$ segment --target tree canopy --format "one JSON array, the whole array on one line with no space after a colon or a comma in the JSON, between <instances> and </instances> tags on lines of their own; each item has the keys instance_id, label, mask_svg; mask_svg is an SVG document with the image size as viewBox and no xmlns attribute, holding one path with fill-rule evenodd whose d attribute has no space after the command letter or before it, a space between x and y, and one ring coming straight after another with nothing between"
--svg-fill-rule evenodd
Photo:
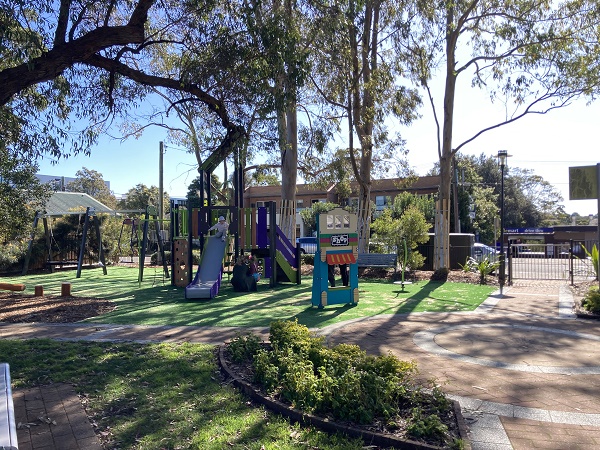
<instances>
[{"instance_id":1,"label":"tree canopy","mask_svg":"<svg viewBox=\"0 0 600 450\"><path fill-rule=\"evenodd\" d=\"M264 151L276 156L268 162L282 166L282 199L292 201L295 197L298 152L303 153L306 170L321 169L334 161L324 154L344 128L349 137L338 170L348 163L360 188L359 218L361 250L366 251L371 217L369 196L372 176L378 161L386 169L406 155L403 139L386 129L386 119L393 114L405 126L417 117L415 109L421 101L415 89L419 88L434 110L442 184L437 214L436 237L448 232L451 164L458 152L486 131L511 123L527 114L541 114L566 105L581 96L595 96L600 81L597 19L600 9L597 2L576 0L560 2L470 0L446 3L382 1L318 2L157 0L74 2L70 0L14 0L0 3L0 151L32 161L39 156L57 159L79 152L89 152L99 135L117 123L124 123L124 135L139 133L151 123L165 126L176 114L183 127L171 127L172 138L196 153L199 165L208 155L222 161L234 150L240 150L238 162L245 164L254 153ZM487 90L492 101L505 103L507 116L457 144L453 138L457 78L470 74L473 86ZM530 209L523 202L520 223L536 219L535 210L550 214L556 197L533 173L515 173L516 195L525 192L541 200ZM448 255L447 239L437 240L435 265L444 266ZM430 82L441 72L445 82L442 101L434 98ZM132 116L140 105L151 106L142 122ZM306 111L306 125L297 137L298 110ZM471 194L482 201L492 193L483 189ZM290 230L296 230L291 216L296 208L288 208Z\"/></svg>"},{"instance_id":2,"label":"tree canopy","mask_svg":"<svg viewBox=\"0 0 600 450\"><path fill-rule=\"evenodd\" d=\"M67 184L66 189L67 191L85 193L96 199L110 208L114 209L117 202L115 197L106 184L101 173L84 167L81 170L77 171L75 180Z\"/></svg>"}]
</instances>

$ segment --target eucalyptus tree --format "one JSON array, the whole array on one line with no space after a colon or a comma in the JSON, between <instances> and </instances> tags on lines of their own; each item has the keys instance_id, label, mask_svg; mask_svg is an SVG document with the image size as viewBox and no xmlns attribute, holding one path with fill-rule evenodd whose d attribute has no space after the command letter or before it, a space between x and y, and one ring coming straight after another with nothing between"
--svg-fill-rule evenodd
<instances>
[{"instance_id":1,"label":"eucalyptus tree","mask_svg":"<svg viewBox=\"0 0 600 450\"><path fill-rule=\"evenodd\" d=\"M458 193L461 228L464 232L478 234L481 242L492 244L499 238L499 203L501 184L501 173L496 160L493 156L482 154L477 156L457 154L456 165L460 174ZM561 222L565 217L562 195L555 187L531 170L512 166L505 168L505 227L510 228L538 227ZM439 173L439 163L433 171ZM471 210L474 214L468 217Z\"/></svg>"},{"instance_id":2,"label":"eucalyptus tree","mask_svg":"<svg viewBox=\"0 0 600 450\"><path fill-rule=\"evenodd\" d=\"M35 175L38 167L32 159L15 155L0 142L0 267L3 260L14 262L24 251L23 245L28 234L36 211L42 211L45 204L51 193L49 185L42 185Z\"/></svg>"},{"instance_id":3,"label":"eucalyptus tree","mask_svg":"<svg viewBox=\"0 0 600 450\"><path fill-rule=\"evenodd\" d=\"M205 18L223 15L216 2L157 0L75 2L71 0L49 1L13 0L0 2L0 14L2 41L0 48L0 115L5 126L0 128L0 140L9 140L15 149L22 153L31 152L36 155L48 154L57 159L71 153L88 152L100 134L130 108L138 106L149 94L149 86L187 94L183 100L201 104L215 117L223 131L219 144L213 151L227 153L245 137L245 130L231 118L225 101L231 94L230 84L219 84L219 79L236 80L226 57L218 61L211 53L204 62L204 67L218 67L222 69L219 77L211 78L215 71L194 71L198 66L180 64L168 73L156 69L153 63L154 49L161 48L173 53L173 58L183 59L193 44L208 46L217 41L223 29Z\"/></svg>"},{"instance_id":4,"label":"eucalyptus tree","mask_svg":"<svg viewBox=\"0 0 600 450\"><path fill-rule=\"evenodd\" d=\"M449 215L452 158L455 154L485 132L511 123L529 114L542 114L567 105L580 96L594 92L598 86L598 40L597 35L598 3L593 1L569 0L561 3L542 0L497 1L493 0L459 0L450 2L416 2L405 11L410 20L405 21L405 32L399 35L395 44L403 50L398 55L405 55L404 63L411 69L410 76L425 91L434 114L441 180L435 235L435 269L449 266ZM457 80L470 73L472 87L486 89L492 101L504 102L506 112L503 118L480 129L473 129L471 137L458 144L453 141L454 124L459 119L454 114ZM432 82L439 70L443 80L443 100L435 98Z\"/></svg>"},{"instance_id":5,"label":"eucalyptus tree","mask_svg":"<svg viewBox=\"0 0 600 450\"><path fill-rule=\"evenodd\" d=\"M67 184L66 191L84 193L89 195L109 207L114 209L117 202L116 198L109 188L106 184L102 174L100 172L83 167L83 168L75 173L75 180Z\"/></svg>"},{"instance_id":6,"label":"eucalyptus tree","mask_svg":"<svg viewBox=\"0 0 600 450\"><path fill-rule=\"evenodd\" d=\"M340 130L345 119L348 133L348 157L352 167L353 177L359 185L359 252L367 252L371 217L371 206L370 195L375 161L379 161L388 167L391 155L404 153L403 141L397 136L391 136L383 122L390 113L394 115L404 124L410 123L416 116L415 110L420 101L415 91L407 88L398 82L403 69L397 64L399 59L391 44L391 37L400 31L403 20L404 2L380 0L368 0L360 2L351 0L347 2L334 2L327 10L328 22L316 36L312 47L311 60L314 66L311 81L316 100L322 105L321 121L330 121L329 126L323 126L321 136L329 137ZM359 146L354 146L354 135L358 136ZM311 155L316 160L320 160L321 155ZM323 137L320 142L327 141Z\"/></svg>"},{"instance_id":7,"label":"eucalyptus tree","mask_svg":"<svg viewBox=\"0 0 600 450\"><path fill-rule=\"evenodd\" d=\"M270 104L276 125L277 138L276 147L279 151L278 162L281 166L281 192L282 206L288 204L280 209L280 228L292 240L295 234L295 201L298 165L298 107L300 92L308 72L307 57L309 48L308 43L312 40L313 30L322 22L309 1L298 2L275 0L262 1L252 0L244 0L250 21L249 28L252 38L262 49L266 64L264 73L268 76L261 88L271 96Z\"/></svg>"}]
</instances>

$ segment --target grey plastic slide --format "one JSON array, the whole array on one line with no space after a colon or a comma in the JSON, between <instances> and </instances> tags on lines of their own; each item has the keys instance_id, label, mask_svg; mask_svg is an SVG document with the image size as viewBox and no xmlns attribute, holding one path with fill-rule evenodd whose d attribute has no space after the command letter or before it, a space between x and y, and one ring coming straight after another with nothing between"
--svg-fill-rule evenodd
<instances>
[{"instance_id":1,"label":"grey plastic slide","mask_svg":"<svg viewBox=\"0 0 600 450\"><path fill-rule=\"evenodd\" d=\"M222 267L226 246L226 241L222 241L221 237L210 236L206 238L203 252L198 270L194 279L185 289L185 299L206 298L212 298L217 295L220 285L222 277Z\"/></svg>"}]
</instances>

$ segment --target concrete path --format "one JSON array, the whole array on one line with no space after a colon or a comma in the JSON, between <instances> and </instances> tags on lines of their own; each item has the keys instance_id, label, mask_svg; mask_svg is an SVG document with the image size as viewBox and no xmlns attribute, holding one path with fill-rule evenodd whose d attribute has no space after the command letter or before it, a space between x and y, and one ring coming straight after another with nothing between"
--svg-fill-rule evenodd
<instances>
[{"instance_id":1,"label":"concrete path","mask_svg":"<svg viewBox=\"0 0 600 450\"><path fill-rule=\"evenodd\" d=\"M403 359L416 361L423 381L434 379L444 392L459 401L470 430L471 445L474 450L535 449L600 449L600 322L576 319L572 313L572 296L565 282L523 282L504 289L504 295L494 294L473 313L429 313L380 316L337 324L320 330L330 343L356 343L369 352L380 354L389 352ZM14 324L0 323L0 339L24 339L40 337L69 340L156 342L195 342L220 344L234 337L238 328L124 326L89 324ZM268 329L258 328L252 330L268 338ZM23 449L49 449L54 448L30 446Z\"/></svg>"}]
</instances>

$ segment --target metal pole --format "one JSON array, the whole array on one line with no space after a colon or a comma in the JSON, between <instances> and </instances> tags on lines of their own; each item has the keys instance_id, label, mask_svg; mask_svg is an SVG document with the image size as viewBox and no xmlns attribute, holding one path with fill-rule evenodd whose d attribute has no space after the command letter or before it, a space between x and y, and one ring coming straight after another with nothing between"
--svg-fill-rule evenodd
<instances>
[{"instance_id":1,"label":"metal pole","mask_svg":"<svg viewBox=\"0 0 600 450\"><path fill-rule=\"evenodd\" d=\"M596 194L597 200L597 218L598 216L597 230L598 244L597 242L598 247L597 247L600 252L600 163L597 163L597 167L596 165L597 171L597 190ZM596 273L597 276L599 284L599 289L600 287L600 273Z\"/></svg>"},{"instance_id":2,"label":"metal pole","mask_svg":"<svg viewBox=\"0 0 600 450\"><path fill-rule=\"evenodd\" d=\"M157 233L160 233L162 226L162 220L164 216L163 205L164 190L163 181L163 162L164 146L162 141L160 141L159 146L159 192L158 207L159 225L157 229Z\"/></svg>"},{"instance_id":3,"label":"metal pole","mask_svg":"<svg viewBox=\"0 0 600 450\"><path fill-rule=\"evenodd\" d=\"M504 163L501 166L501 213L500 236L500 256L501 260L500 275L499 284L500 282L500 295L503 295L503 290L505 278L505 265L504 242Z\"/></svg>"}]
</instances>

